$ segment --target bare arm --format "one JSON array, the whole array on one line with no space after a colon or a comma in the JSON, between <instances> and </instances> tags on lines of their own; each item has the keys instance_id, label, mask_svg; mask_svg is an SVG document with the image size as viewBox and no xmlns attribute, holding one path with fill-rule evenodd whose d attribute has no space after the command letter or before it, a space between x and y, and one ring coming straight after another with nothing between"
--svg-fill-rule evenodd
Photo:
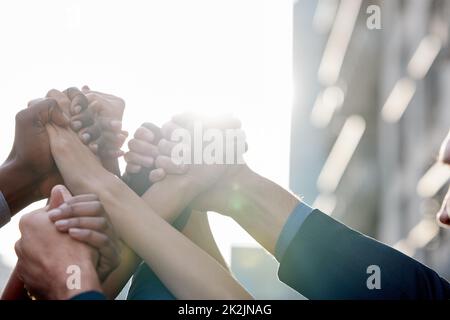
<instances>
[{"instance_id":1,"label":"bare arm","mask_svg":"<svg viewBox=\"0 0 450 320\"><path fill-rule=\"evenodd\" d=\"M66 183L74 193L89 192L97 194L120 236L155 272L158 276L177 298L184 299L241 299L250 298L249 294L242 288L230 274L211 257L171 226L119 179L106 171L90 151L80 143L76 135L69 131L51 126L47 127L51 140L52 152L59 169L63 176ZM176 202L180 197L182 201L189 201L196 196L188 191L193 189L181 183L176 186L186 191L181 197L172 185L164 195L172 193L171 201Z\"/></svg>"}]
</instances>

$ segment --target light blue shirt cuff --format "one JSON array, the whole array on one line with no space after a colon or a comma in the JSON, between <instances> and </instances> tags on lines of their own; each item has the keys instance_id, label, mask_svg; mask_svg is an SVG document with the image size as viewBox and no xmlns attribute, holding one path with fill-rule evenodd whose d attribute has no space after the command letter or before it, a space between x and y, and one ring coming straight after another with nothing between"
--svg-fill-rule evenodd
<instances>
[{"instance_id":1,"label":"light blue shirt cuff","mask_svg":"<svg viewBox=\"0 0 450 320\"><path fill-rule=\"evenodd\" d=\"M11 213L9 207L5 198L4 197L2 192L0 192L0 228L7 224L10 221L11 217Z\"/></svg>"},{"instance_id":2,"label":"light blue shirt cuff","mask_svg":"<svg viewBox=\"0 0 450 320\"><path fill-rule=\"evenodd\" d=\"M313 210L313 209L304 203L300 202L293 211L288 218L281 232L276 244L275 251L275 258L280 262L288 248L289 245L292 241L305 220Z\"/></svg>"}]
</instances>

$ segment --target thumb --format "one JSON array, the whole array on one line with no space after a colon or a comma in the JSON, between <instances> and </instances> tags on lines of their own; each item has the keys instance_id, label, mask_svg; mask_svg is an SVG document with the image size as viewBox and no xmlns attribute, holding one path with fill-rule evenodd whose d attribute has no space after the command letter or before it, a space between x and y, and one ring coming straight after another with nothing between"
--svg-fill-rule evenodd
<instances>
[{"instance_id":1,"label":"thumb","mask_svg":"<svg viewBox=\"0 0 450 320\"><path fill-rule=\"evenodd\" d=\"M70 192L65 186L61 185L55 185L52 190L49 201L48 209L50 210L58 207L66 201L70 199L72 196Z\"/></svg>"},{"instance_id":2,"label":"thumb","mask_svg":"<svg viewBox=\"0 0 450 320\"><path fill-rule=\"evenodd\" d=\"M45 99L38 99L33 101L29 104L29 108L33 111L34 115L37 115L42 124L45 125L48 123L52 122L59 126L65 127L68 125L69 121L68 117L65 115L57 103L56 100L47 98Z\"/></svg>"},{"instance_id":3,"label":"thumb","mask_svg":"<svg viewBox=\"0 0 450 320\"><path fill-rule=\"evenodd\" d=\"M88 85L84 85L82 88L82 92L86 94L87 93L89 93L91 89L90 88Z\"/></svg>"}]
</instances>

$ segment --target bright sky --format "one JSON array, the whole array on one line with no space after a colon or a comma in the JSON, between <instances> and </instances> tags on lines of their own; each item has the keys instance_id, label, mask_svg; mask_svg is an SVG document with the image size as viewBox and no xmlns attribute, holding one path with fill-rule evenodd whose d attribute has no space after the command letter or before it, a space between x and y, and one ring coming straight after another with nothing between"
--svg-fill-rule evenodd
<instances>
[{"instance_id":1,"label":"bright sky","mask_svg":"<svg viewBox=\"0 0 450 320\"><path fill-rule=\"evenodd\" d=\"M174 113L187 110L210 112L225 111L232 112L241 119L248 138L249 150L246 159L255 170L285 186L288 185L290 117L292 90L292 0L146 0L124 1L16 0L0 2L0 83L1 103L0 134L1 138L0 155L4 160L8 154L13 140L14 116L31 99L43 96L51 88L63 89L67 87L88 84L92 89L112 93L125 99L127 104L123 127L132 133L144 120L162 124ZM214 234L226 259L229 260L231 244L255 245L254 241L231 220L213 214L210 219ZM17 228L18 215L0 231L0 257L9 265L15 264L14 242L20 237ZM23 212L40 207L44 203L36 203Z\"/></svg>"}]
</instances>

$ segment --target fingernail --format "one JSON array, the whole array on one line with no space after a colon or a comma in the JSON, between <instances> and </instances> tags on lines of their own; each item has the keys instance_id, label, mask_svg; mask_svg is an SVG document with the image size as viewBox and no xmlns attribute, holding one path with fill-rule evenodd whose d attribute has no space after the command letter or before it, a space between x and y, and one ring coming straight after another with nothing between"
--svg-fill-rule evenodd
<instances>
[{"instance_id":1,"label":"fingernail","mask_svg":"<svg viewBox=\"0 0 450 320\"><path fill-rule=\"evenodd\" d=\"M75 114L79 114L81 112L82 108L80 105L78 105L74 107L74 112Z\"/></svg>"},{"instance_id":2,"label":"fingernail","mask_svg":"<svg viewBox=\"0 0 450 320\"><path fill-rule=\"evenodd\" d=\"M85 143L86 143L90 140L90 136L91 137L89 133L83 133L81 136L81 140Z\"/></svg>"},{"instance_id":3,"label":"fingernail","mask_svg":"<svg viewBox=\"0 0 450 320\"><path fill-rule=\"evenodd\" d=\"M64 228L68 226L69 222L68 220L59 220L55 222L55 226L60 228Z\"/></svg>"},{"instance_id":4,"label":"fingernail","mask_svg":"<svg viewBox=\"0 0 450 320\"><path fill-rule=\"evenodd\" d=\"M59 209L53 209L49 211L48 214L50 219L51 219L55 218L61 214L61 210Z\"/></svg>"},{"instance_id":5,"label":"fingernail","mask_svg":"<svg viewBox=\"0 0 450 320\"><path fill-rule=\"evenodd\" d=\"M115 128L116 129L121 129L122 125L122 122L121 121L113 120L110 123L111 127Z\"/></svg>"},{"instance_id":6,"label":"fingernail","mask_svg":"<svg viewBox=\"0 0 450 320\"><path fill-rule=\"evenodd\" d=\"M72 124L72 128L77 131L78 130L82 127L82 122L80 121L73 121Z\"/></svg>"}]
</instances>

